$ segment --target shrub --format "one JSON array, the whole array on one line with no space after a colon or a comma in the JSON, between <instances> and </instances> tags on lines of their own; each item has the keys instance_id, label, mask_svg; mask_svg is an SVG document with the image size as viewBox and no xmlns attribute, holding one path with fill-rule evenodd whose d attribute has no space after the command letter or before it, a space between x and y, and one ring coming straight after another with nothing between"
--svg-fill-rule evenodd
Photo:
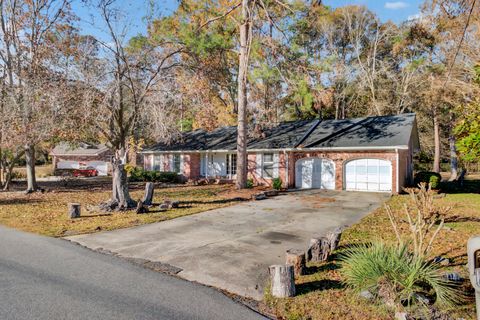
<instances>
[{"instance_id":1,"label":"shrub","mask_svg":"<svg viewBox=\"0 0 480 320\"><path fill-rule=\"evenodd\" d=\"M254 187L254 183L253 179L247 179L246 185L247 186L245 187L250 189Z\"/></svg>"},{"instance_id":2,"label":"shrub","mask_svg":"<svg viewBox=\"0 0 480 320\"><path fill-rule=\"evenodd\" d=\"M273 188L277 190L281 190L282 188L282 182L281 178L275 178L273 179L272 180L272 184Z\"/></svg>"},{"instance_id":3,"label":"shrub","mask_svg":"<svg viewBox=\"0 0 480 320\"><path fill-rule=\"evenodd\" d=\"M418 186L421 182L429 184L432 189L436 189L438 188L441 181L441 177L439 173L434 172L420 171L422 172L418 172L415 176L414 181L415 186Z\"/></svg>"},{"instance_id":4,"label":"shrub","mask_svg":"<svg viewBox=\"0 0 480 320\"><path fill-rule=\"evenodd\" d=\"M128 173L130 177L130 181L144 181L144 172L145 172L142 168L138 167L133 167L130 171L130 173L127 169L127 173Z\"/></svg>"},{"instance_id":5,"label":"shrub","mask_svg":"<svg viewBox=\"0 0 480 320\"><path fill-rule=\"evenodd\" d=\"M406 190L410 196L411 201L409 205L405 204L403 208L405 219L399 219L394 215L390 206L385 205L385 208L395 234L399 245L405 242L402 238L400 232L400 223L405 220L409 226L405 229L410 231L410 238L408 242L412 242L415 255L420 256L426 256L428 255L437 236L443 227L446 215L452 209L449 207L439 207L435 202L434 193L427 187L425 183L420 183L419 189L415 189L411 188Z\"/></svg>"},{"instance_id":6,"label":"shrub","mask_svg":"<svg viewBox=\"0 0 480 320\"><path fill-rule=\"evenodd\" d=\"M358 292L369 290L375 297L383 302L388 306L397 309L401 309L403 305L411 305L420 303L416 299L421 295L434 298L436 303L445 306L451 306L462 301L462 294L453 283L441 275L437 264L428 262L421 257L409 252L406 245L388 246L381 242L376 242L369 246L356 246L345 251L341 258L341 272L344 277L346 285Z\"/></svg>"},{"instance_id":7,"label":"shrub","mask_svg":"<svg viewBox=\"0 0 480 320\"><path fill-rule=\"evenodd\" d=\"M16 170L12 171L11 175L11 179L14 180L22 180L27 178L26 173L19 171L14 171Z\"/></svg>"},{"instance_id":8,"label":"shrub","mask_svg":"<svg viewBox=\"0 0 480 320\"><path fill-rule=\"evenodd\" d=\"M126 164L124 167L125 171L126 169L127 174L129 174L129 176L132 172L133 171L137 169L141 169L141 168L134 166L130 164Z\"/></svg>"},{"instance_id":9,"label":"shrub","mask_svg":"<svg viewBox=\"0 0 480 320\"><path fill-rule=\"evenodd\" d=\"M156 182L171 183L175 183L179 182L179 177L177 173L173 172L148 171L138 167L134 167L130 172L130 181L137 182L141 181L148 182Z\"/></svg>"}]
</instances>

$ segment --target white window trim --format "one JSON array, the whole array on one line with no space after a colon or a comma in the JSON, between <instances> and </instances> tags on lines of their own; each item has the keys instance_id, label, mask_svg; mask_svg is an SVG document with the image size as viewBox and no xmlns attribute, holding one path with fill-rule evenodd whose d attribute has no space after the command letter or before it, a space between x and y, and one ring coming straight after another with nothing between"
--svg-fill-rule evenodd
<instances>
[{"instance_id":1,"label":"white window trim","mask_svg":"<svg viewBox=\"0 0 480 320\"><path fill-rule=\"evenodd\" d=\"M269 179L274 179L279 177L279 153L277 152L266 152L264 153L257 153L256 158L256 172L257 176L262 178ZM272 177L267 177L264 173L264 168L265 164L264 157L265 154L272 154L272 162L273 168Z\"/></svg>"},{"instance_id":2,"label":"white window trim","mask_svg":"<svg viewBox=\"0 0 480 320\"><path fill-rule=\"evenodd\" d=\"M169 155L169 168L171 172L175 172L178 174L183 174L183 154L177 155L179 154L173 154ZM175 156L179 156L179 172L175 171L174 162L174 158Z\"/></svg>"}]
</instances>

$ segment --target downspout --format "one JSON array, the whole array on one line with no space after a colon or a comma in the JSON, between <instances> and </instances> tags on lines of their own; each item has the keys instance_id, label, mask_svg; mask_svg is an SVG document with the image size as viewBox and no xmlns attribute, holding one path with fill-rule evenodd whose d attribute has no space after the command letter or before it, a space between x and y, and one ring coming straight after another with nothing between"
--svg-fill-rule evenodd
<instances>
[{"instance_id":1,"label":"downspout","mask_svg":"<svg viewBox=\"0 0 480 320\"><path fill-rule=\"evenodd\" d=\"M208 149L205 154L205 177L208 181L208 169L209 165L208 160Z\"/></svg>"},{"instance_id":2,"label":"downspout","mask_svg":"<svg viewBox=\"0 0 480 320\"><path fill-rule=\"evenodd\" d=\"M395 149L396 153L396 193L399 194L399 154L398 149Z\"/></svg>"},{"instance_id":3,"label":"downspout","mask_svg":"<svg viewBox=\"0 0 480 320\"><path fill-rule=\"evenodd\" d=\"M285 164L285 181L286 179L285 183L287 190L289 187L289 158L286 150L284 150Z\"/></svg>"}]
</instances>

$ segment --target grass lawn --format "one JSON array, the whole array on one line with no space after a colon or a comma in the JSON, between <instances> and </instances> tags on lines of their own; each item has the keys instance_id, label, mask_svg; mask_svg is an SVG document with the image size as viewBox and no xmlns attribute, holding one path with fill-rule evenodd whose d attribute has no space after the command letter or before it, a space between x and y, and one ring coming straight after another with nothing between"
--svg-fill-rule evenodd
<instances>
[{"instance_id":1,"label":"grass lawn","mask_svg":"<svg viewBox=\"0 0 480 320\"><path fill-rule=\"evenodd\" d=\"M356 296L350 289L344 286L339 270L340 266L334 253L331 260L326 263L309 264L308 274L296 280L297 296L293 298L283 299L277 299L270 296L267 291L265 301L270 310L281 319L393 319L392 315L381 306ZM466 244L469 237L480 234L480 181L468 181L465 189L469 191L474 190L478 193L453 193L437 200L439 205L453 207L448 216L448 222L445 229L441 231L433 249L432 257L437 256L442 256L450 259L450 264L445 268L445 272L450 271L459 272L462 277L468 279ZM396 241L387 215L384 208L380 208L343 233L341 242L337 254L346 246L357 243L363 243L377 239ZM468 300L465 304L449 311L455 318L475 319L474 300ZM405 204L409 204L410 200L408 195L399 195L391 198L388 203L398 216L403 216L400 210ZM466 281L462 289L472 298L473 292L469 281ZM408 232L406 222L402 227L402 233Z\"/></svg>"},{"instance_id":2,"label":"grass lawn","mask_svg":"<svg viewBox=\"0 0 480 320\"><path fill-rule=\"evenodd\" d=\"M35 166L35 169L36 177L39 178L47 177L53 175L54 170L52 164L48 164L44 165L39 165ZM23 167L15 167L13 170L23 178L27 177L26 176L26 170L25 166L21 166Z\"/></svg>"},{"instance_id":3,"label":"grass lawn","mask_svg":"<svg viewBox=\"0 0 480 320\"><path fill-rule=\"evenodd\" d=\"M165 199L176 200L180 201L180 208L162 212L137 215L134 211L111 213L100 212L94 207L101 202L108 200L110 196L109 188L69 190L55 190L44 193L25 194L21 192L0 192L0 224L26 231L49 236L59 237L69 235L94 232L128 227L166 220L234 204L245 199L249 199L254 189L245 190L237 192L232 185L210 185L208 186L182 186L166 188L156 188L154 196L154 202L161 202ZM82 217L70 220L67 216L67 205L71 202L79 202L82 206ZM133 199L141 199L143 195L143 190L139 188L130 192Z\"/></svg>"}]
</instances>

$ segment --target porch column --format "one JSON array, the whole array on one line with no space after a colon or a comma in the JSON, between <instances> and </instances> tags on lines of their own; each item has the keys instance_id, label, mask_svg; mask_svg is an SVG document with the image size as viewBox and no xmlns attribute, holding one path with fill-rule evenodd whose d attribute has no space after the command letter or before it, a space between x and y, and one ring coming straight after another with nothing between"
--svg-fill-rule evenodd
<instances>
[{"instance_id":1,"label":"porch column","mask_svg":"<svg viewBox=\"0 0 480 320\"><path fill-rule=\"evenodd\" d=\"M205 155L205 177L208 178L208 166L209 168L208 159L208 152L206 152Z\"/></svg>"}]
</instances>

